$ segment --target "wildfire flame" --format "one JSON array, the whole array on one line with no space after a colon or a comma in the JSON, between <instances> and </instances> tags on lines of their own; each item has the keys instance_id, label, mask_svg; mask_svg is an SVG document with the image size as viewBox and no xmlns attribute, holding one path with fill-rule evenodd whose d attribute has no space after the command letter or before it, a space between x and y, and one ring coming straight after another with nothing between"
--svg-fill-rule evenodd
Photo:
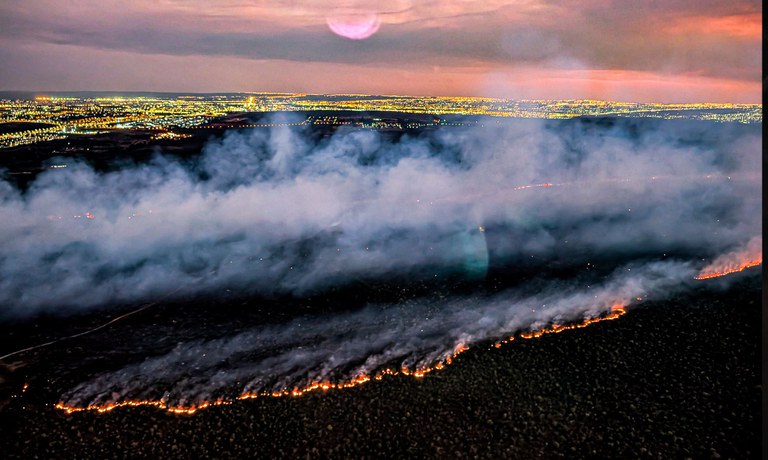
<instances>
[{"instance_id":1,"label":"wildfire flame","mask_svg":"<svg viewBox=\"0 0 768 460\"><path fill-rule=\"evenodd\" d=\"M402 375L420 379L430 372L444 370L459 355L469 349L465 344L458 344L450 356L432 366L410 369L404 366L399 370L388 368L379 371L372 375L361 374L349 380L336 383L328 382L312 382L303 387L297 387L268 392L245 392L236 399L242 400L266 397L299 397L315 391L341 390L360 386L372 380L380 381L386 376ZM200 410L216 406L231 405L233 401L219 399L188 406L170 405L160 400L132 400L91 405L80 407L59 402L54 407L69 414L84 411L108 412L120 407L138 407L142 406L155 407L176 414L190 415ZM713 278L738 272L762 264L762 254L759 250L762 244L761 238L757 237L752 239L745 249L721 256L703 270L695 279L701 280ZM627 313L626 307L620 303L612 306L609 313L603 316L585 319L578 323L564 324L553 324L543 328L521 333L496 342L492 347L497 348L518 339L534 339L549 334L556 334L564 331L584 328L596 323L617 319Z\"/></svg>"},{"instance_id":2,"label":"wildfire flame","mask_svg":"<svg viewBox=\"0 0 768 460\"><path fill-rule=\"evenodd\" d=\"M298 397L317 391L339 390L360 386L372 380L380 381L386 376L402 375L420 379L430 372L444 370L460 354L469 349L465 344L459 344L451 355L431 366L410 369L404 366L397 370L388 367L373 374L360 374L349 380L336 383L315 381L302 387L286 388L281 390L260 392L245 392L236 399L242 400L266 397ZM694 279L703 280L719 277L745 270L762 264L762 237L754 237L744 249L718 257L714 262L703 269ZM84 411L108 412L120 407L135 407L144 406L155 407L172 413L190 415L200 410L215 406L229 405L234 402L230 400L219 399L188 406L170 405L161 400L131 400L84 406L76 406L59 402L54 407L69 414ZM585 319L581 322L568 324L553 324L543 328L521 333L496 342L493 347L498 348L517 339L532 339L569 330L584 328L599 322L617 319L627 313L626 306L619 304L612 306L608 315ZM555 183L546 182L512 187L512 191L523 190L542 187L557 187L573 185L573 183ZM607 179L599 182L629 182L633 179ZM651 180L670 179L666 176L652 176ZM91 219L95 217L89 211L85 216ZM136 213L127 218L142 216L142 213ZM706 175L705 179L712 179L714 175ZM480 226L477 230L484 232L484 227ZM476 198L472 195L464 198Z\"/></svg>"},{"instance_id":3,"label":"wildfire flame","mask_svg":"<svg viewBox=\"0 0 768 460\"><path fill-rule=\"evenodd\" d=\"M715 278L743 271L748 268L758 266L762 264L762 237L753 237L744 248L718 257L715 261L703 269L695 279L700 280Z\"/></svg>"},{"instance_id":4,"label":"wildfire flame","mask_svg":"<svg viewBox=\"0 0 768 460\"><path fill-rule=\"evenodd\" d=\"M548 327L528 332L523 332L519 334L519 338L526 339L532 339L541 337L548 334L553 334L560 333L564 331L588 327L588 326L599 322L617 319L627 313L625 306L617 304L611 307L611 312L607 315L595 318L588 318L579 323L576 323L564 325L554 324ZM510 336L509 338L499 341L494 344L494 348L499 348L504 344L508 343L515 340L515 336Z\"/></svg>"},{"instance_id":5,"label":"wildfire flame","mask_svg":"<svg viewBox=\"0 0 768 460\"><path fill-rule=\"evenodd\" d=\"M464 344L458 344L450 355L433 365L411 369L404 366L397 370L390 368L383 369L372 375L366 374L361 374L349 380L337 383L327 382L312 382L303 387L286 388L281 390L262 392L245 392L236 399L242 400L269 397L277 398L282 397L299 397L315 391L341 390L360 386L374 379L380 381L386 376L404 375L419 379L429 373L442 370L453 363L455 358L470 348ZM92 411L103 413L111 411L120 407L154 407L175 414L191 415L200 410L216 406L231 405L233 401L220 399L189 406L170 405L160 400L132 400L79 407L59 402L54 407L69 414L77 412ZM627 313L625 307L621 305L613 305L609 314L599 317L586 319L579 323L564 325L554 325L533 331L518 334L520 338L528 339L540 337L546 334L559 333L566 330L582 328L599 322L616 319ZM507 339L497 342L493 347L500 348L502 344L512 341L516 338L512 336Z\"/></svg>"}]
</instances>

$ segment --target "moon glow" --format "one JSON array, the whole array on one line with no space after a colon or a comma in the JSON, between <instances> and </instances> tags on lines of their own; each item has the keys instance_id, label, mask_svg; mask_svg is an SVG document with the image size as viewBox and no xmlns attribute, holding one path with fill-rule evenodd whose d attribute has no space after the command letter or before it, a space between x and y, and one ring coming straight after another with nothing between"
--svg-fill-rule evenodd
<instances>
[{"instance_id":1,"label":"moon glow","mask_svg":"<svg viewBox=\"0 0 768 460\"><path fill-rule=\"evenodd\" d=\"M334 33L342 37L354 40L360 40L368 38L378 31L380 24L380 20L377 14L371 13L360 14L331 17L326 18L327 25Z\"/></svg>"}]
</instances>

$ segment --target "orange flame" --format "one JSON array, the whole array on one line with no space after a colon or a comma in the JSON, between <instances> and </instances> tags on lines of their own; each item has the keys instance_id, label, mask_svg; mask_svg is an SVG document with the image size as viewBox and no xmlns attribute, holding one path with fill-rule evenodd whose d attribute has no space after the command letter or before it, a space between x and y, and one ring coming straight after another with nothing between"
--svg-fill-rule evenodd
<instances>
[{"instance_id":1,"label":"orange flame","mask_svg":"<svg viewBox=\"0 0 768 460\"><path fill-rule=\"evenodd\" d=\"M579 323L563 325L554 324L548 327L528 332L523 332L518 335L523 339L529 339L538 338L544 335L551 334L560 333L564 331L588 327L588 326L599 322L613 320L617 319L627 313L625 306L618 304L611 306L611 313L604 316L593 318L588 318ZM494 344L494 348L499 348L504 344L508 343L515 340L515 336L511 336L506 339L499 341Z\"/></svg>"},{"instance_id":2,"label":"orange flame","mask_svg":"<svg viewBox=\"0 0 768 460\"><path fill-rule=\"evenodd\" d=\"M762 264L762 237L753 237L744 248L718 257L715 261L703 269L695 279L700 280L715 278L739 272L752 267L758 266Z\"/></svg>"},{"instance_id":3,"label":"orange flame","mask_svg":"<svg viewBox=\"0 0 768 460\"><path fill-rule=\"evenodd\" d=\"M700 280L704 280L713 278L720 277L739 272L749 268L758 266L762 264L762 255L759 255L756 259L746 262L736 267L720 269L723 271L708 272L702 271L703 272L694 278Z\"/></svg>"},{"instance_id":4,"label":"orange flame","mask_svg":"<svg viewBox=\"0 0 768 460\"><path fill-rule=\"evenodd\" d=\"M57 409L62 410L69 414L76 412L87 411L95 411L99 413L103 413L111 411L120 407L131 407L150 406L165 410L172 413L190 415L198 411L209 407L232 404L232 401L218 400L208 402L204 402L198 405L186 406L176 406L168 405L162 401L142 400L131 400L119 402L108 403L101 405L91 405L84 407L79 407L67 405L61 402L57 403L54 407Z\"/></svg>"},{"instance_id":5,"label":"orange flame","mask_svg":"<svg viewBox=\"0 0 768 460\"><path fill-rule=\"evenodd\" d=\"M305 386L269 392L245 392L236 399L243 400L264 397L284 397L289 396L298 397L314 391L340 390L359 386L374 379L380 381L386 376L403 375L421 379L428 373L445 369L460 354L468 350L469 346L458 344L451 355L431 367L422 367L413 370L403 366L399 371L389 368L381 370L372 376L367 374L361 374L350 380L338 383L324 382L313 382ZM189 406L173 406L157 400L132 400L79 407L59 402L54 407L69 414L84 411L108 412L120 407L152 406L176 414L192 415L199 410L215 406L229 405L233 402L219 399ZM696 278L700 280L728 275L762 263L762 253L758 252L749 259L749 254L762 244L760 236L752 239L745 250L724 255L702 271ZM617 319L627 313L626 306L615 303L607 315L585 319L581 322L563 325L557 324L527 332L523 332L518 335L520 339L532 339L569 330L584 328L599 322ZM515 340L515 335L494 343L493 347L498 349L503 345ZM733 259L741 256L745 261L734 264ZM714 267L719 267L717 272ZM643 299L638 297L638 301Z\"/></svg>"},{"instance_id":6,"label":"orange flame","mask_svg":"<svg viewBox=\"0 0 768 460\"><path fill-rule=\"evenodd\" d=\"M404 366L399 371L389 368L381 370L372 376L367 374L360 374L350 380L337 383L315 381L303 387L297 387L268 392L245 392L236 399L243 400L267 397L299 397L315 391L341 390L360 386L374 379L380 381L386 376L404 375L419 379L432 372L442 370L453 363L455 358L469 349L467 345L460 343L455 348L452 354L430 367L428 366L411 369ZM59 402L54 407L69 414L77 412L94 411L101 413L109 412L120 407L154 407L174 414L191 415L200 410L216 406L231 405L232 401L219 399L214 401L208 401L189 406L171 405L159 400L132 400L91 405L80 407ZM611 309L611 313L601 317L586 319L580 323L565 325L556 325L526 333L521 333L519 337L528 339L539 337L546 334L557 333L567 330L582 328L598 322L616 319L626 313L625 307L621 305L614 305ZM494 344L494 348L500 348L502 343L507 343L514 340L514 336Z\"/></svg>"}]
</instances>

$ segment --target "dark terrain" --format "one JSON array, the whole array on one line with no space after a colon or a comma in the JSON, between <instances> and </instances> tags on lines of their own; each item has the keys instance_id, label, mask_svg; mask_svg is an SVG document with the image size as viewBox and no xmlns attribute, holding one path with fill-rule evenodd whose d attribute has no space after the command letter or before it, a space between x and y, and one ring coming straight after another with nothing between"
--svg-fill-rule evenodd
<instances>
[{"instance_id":1,"label":"dark terrain","mask_svg":"<svg viewBox=\"0 0 768 460\"><path fill-rule=\"evenodd\" d=\"M12 133L29 130L36 129L42 129L47 128L53 126L53 125L45 123L18 122L17 122L10 122L6 123L0 123L0 134Z\"/></svg>"},{"instance_id":2,"label":"dark terrain","mask_svg":"<svg viewBox=\"0 0 768 460\"><path fill-rule=\"evenodd\" d=\"M760 354L761 287L758 270L735 276L731 288L722 291L719 279L704 283L699 291L663 302L646 302L618 320L531 340L519 340L498 349L480 345L461 355L448 369L422 378L393 377L352 389L292 398L250 400L206 410L190 416L171 415L151 408L122 408L106 414L86 413L67 415L51 407L65 382L54 371L69 349L84 345L77 339L15 358L26 366L6 374L12 399L0 412L3 433L0 454L4 458L102 458L125 457L160 458L326 457L343 458L407 457L454 458L759 458L761 401ZM113 327L117 330L139 326L153 316L150 310ZM112 334L106 333L86 340L107 342ZM120 344L100 343L103 351ZM23 382L31 384L22 395Z\"/></svg>"}]
</instances>

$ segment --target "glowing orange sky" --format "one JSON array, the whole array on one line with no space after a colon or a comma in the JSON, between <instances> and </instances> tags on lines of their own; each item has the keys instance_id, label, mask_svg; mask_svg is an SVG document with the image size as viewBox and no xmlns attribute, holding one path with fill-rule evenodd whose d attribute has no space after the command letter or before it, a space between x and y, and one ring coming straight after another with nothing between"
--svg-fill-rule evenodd
<instances>
[{"instance_id":1,"label":"glowing orange sky","mask_svg":"<svg viewBox=\"0 0 768 460\"><path fill-rule=\"evenodd\" d=\"M0 90L83 90L215 92L220 91L262 91L436 95L473 95L511 98L590 99L672 102L760 102L762 85L762 3L757 1L676 0L635 2L612 0L550 0L428 1L394 0L386 3L361 0L268 2L257 0L221 0L213 3L200 0L138 0L127 3L114 0L28 0L0 5ZM367 38L353 41L334 34L327 25L337 18L375 15L381 26Z\"/></svg>"}]
</instances>

